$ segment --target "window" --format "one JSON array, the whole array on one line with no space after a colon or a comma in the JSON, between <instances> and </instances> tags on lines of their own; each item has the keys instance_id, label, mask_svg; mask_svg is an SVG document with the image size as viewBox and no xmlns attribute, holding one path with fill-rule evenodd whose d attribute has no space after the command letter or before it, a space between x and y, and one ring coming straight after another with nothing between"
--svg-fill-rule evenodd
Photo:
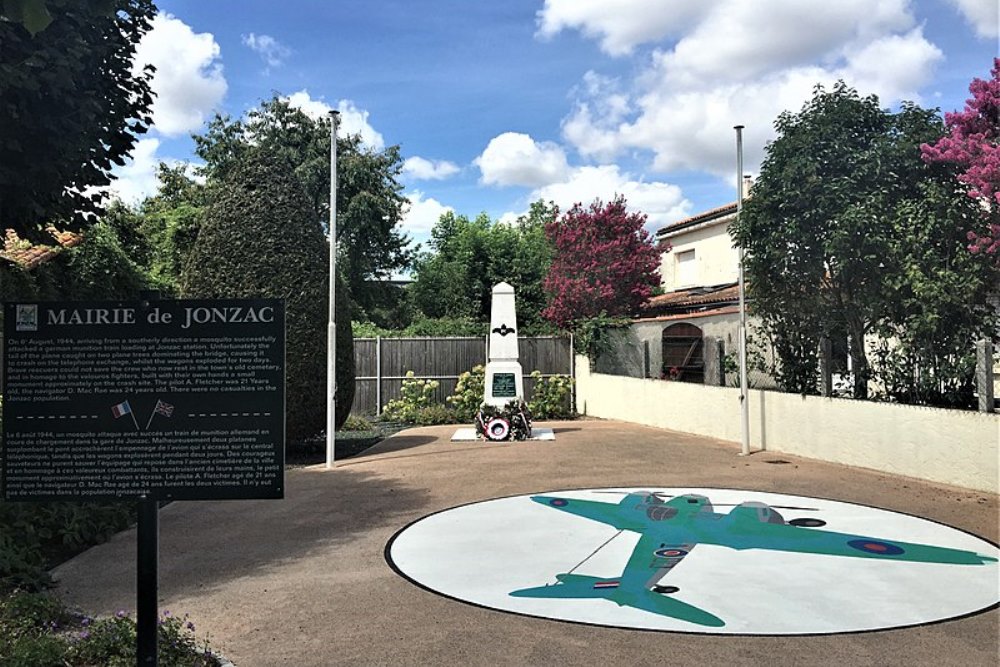
<instances>
[{"instance_id":1,"label":"window","mask_svg":"<svg viewBox=\"0 0 1000 667\"><path fill-rule=\"evenodd\" d=\"M704 383L704 351L702 333L698 327L687 323L679 323L667 327L662 334L662 357L663 361L662 378L695 383Z\"/></svg>"},{"instance_id":2,"label":"window","mask_svg":"<svg viewBox=\"0 0 1000 667\"><path fill-rule=\"evenodd\" d=\"M677 286L682 286L697 285L697 280L696 263L695 250L691 249L676 254L676 263L675 274Z\"/></svg>"}]
</instances>

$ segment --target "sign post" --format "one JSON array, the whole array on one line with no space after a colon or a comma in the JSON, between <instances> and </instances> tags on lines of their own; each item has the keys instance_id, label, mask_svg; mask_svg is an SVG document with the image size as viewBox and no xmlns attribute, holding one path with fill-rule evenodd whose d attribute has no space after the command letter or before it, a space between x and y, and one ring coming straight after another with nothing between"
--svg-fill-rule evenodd
<instances>
[{"instance_id":1,"label":"sign post","mask_svg":"<svg viewBox=\"0 0 1000 667\"><path fill-rule=\"evenodd\" d=\"M4 416L0 455L0 486L5 500L138 500L137 612L139 665L156 665L158 526L158 503L163 500L279 499L284 495L284 377L285 345L284 302L276 299L177 300L135 302L45 302L4 304L3 396Z\"/></svg>"}]
</instances>

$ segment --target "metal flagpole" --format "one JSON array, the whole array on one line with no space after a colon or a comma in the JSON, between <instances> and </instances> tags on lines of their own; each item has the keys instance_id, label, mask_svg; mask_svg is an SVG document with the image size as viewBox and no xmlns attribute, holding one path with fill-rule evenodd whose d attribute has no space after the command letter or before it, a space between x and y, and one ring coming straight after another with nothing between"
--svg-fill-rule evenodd
<instances>
[{"instance_id":1,"label":"metal flagpole","mask_svg":"<svg viewBox=\"0 0 1000 667\"><path fill-rule=\"evenodd\" d=\"M741 411L741 455L745 456L750 454L750 435L747 367L746 357L747 335L745 295L744 261L745 255L742 244L739 249L739 315L740 319L739 336L740 403ZM737 187L738 191L737 206L737 224L741 221L744 194L743 189L743 156L742 135L743 125L735 126L737 142Z\"/></svg>"},{"instance_id":2,"label":"metal flagpole","mask_svg":"<svg viewBox=\"0 0 1000 667\"><path fill-rule=\"evenodd\" d=\"M339 116L339 112L331 109L330 114L331 123L330 178L329 240L329 310L327 362L327 414L326 431L327 437L326 460L326 469L332 468L335 460L335 429L336 413L335 402L336 380L336 332L335 309L336 277L336 230L337 150L336 139Z\"/></svg>"}]
</instances>

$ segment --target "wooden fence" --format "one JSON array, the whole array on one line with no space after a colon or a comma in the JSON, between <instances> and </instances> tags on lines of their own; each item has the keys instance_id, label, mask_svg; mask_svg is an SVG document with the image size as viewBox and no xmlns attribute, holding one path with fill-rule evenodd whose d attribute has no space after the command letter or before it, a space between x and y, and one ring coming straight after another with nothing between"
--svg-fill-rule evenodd
<instances>
[{"instance_id":1,"label":"wooden fence","mask_svg":"<svg viewBox=\"0 0 1000 667\"><path fill-rule=\"evenodd\" d=\"M413 371L416 378L437 380L439 384L434 399L443 404L446 397L453 394L460 374L471 370L475 365L486 365L488 337L423 337L419 338L354 338L356 382L352 414L376 415L388 401L399 398L403 379L408 371ZM574 358L571 337L519 337L520 363L525 374L524 383L526 397L531 399L534 383L529 373L539 370L543 377L558 375L574 376Z\"/></svg>"}]
</instances>

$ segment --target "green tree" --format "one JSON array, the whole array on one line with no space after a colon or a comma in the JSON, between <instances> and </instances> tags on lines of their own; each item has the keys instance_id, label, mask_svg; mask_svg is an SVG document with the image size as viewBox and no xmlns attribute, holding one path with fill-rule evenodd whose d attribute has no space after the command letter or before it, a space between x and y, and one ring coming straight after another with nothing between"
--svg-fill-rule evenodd
<instances>
[{"instance_id":1,"label":"green tree","mask_svg":"<svg viewBox=\"0 0 1000 667\"><path fill-rule=\"evenodd\" d=\"M87 225L93 214L102 212L101 196L88 194L87 188L110 184L112 165L121 165L150 123L152 68L132 70L136 44L149 29L156 10L151 0L120 0L105 2L66 0L49 0L40 8L52 21L46 25L37 19L38 3L4 2L0 25L0 156L0 229L12 228L23 238L46 241L42 228L45 223L59 221L60 228L78 230ZM29 29L44 29L32 35Z\"/></svg>"},{"instance_id":2,"label":"green tree","mask_svg":"<svg viewBox=\"0 0 1000 667\"><path fill-rule=\"evenodd\" d=\"M213 191L205 219L182 276L180 290L183 297L269 297L286 299L286 391L287 437L293 442L317 435L324 429L326 409L325 369L328 309L327 243L315 220L307 198L286 156L262 150L248 151L237 165ZM353 348L350 337L350 317L345 298L338 298L337 393L335 397L339 427L348 414L353 399L354 383Z\"/></svg>"},{"instance_id":3,"label":"green tree","mask_svg":"<svg viewBox=\"0 0 1000 667\"><path fill-rule=\"evenodd\" d=\"M780 359L781 384L788 390L811 393L816 391L816 348L823 335L846 336L853 369L853 396L865 399L872 373L866 342L868 334L899 333L920 319L926 325L944 312L961 313L965 333L982 326L986 265L956 257L963 253L963 232L975 210L954 188L954 174L947 165L926 165L921 158L920 145L941 136L944 127L936 113L906 103L897 114L882 110L875 96L863 97L840 81L829 92L819 85L799 113L781 113L775 124L778 137L768 145L759 178L731 235L746 252L746 274L754 312L764 320ZM934 284L967 286L948 295L932 288ZM920 336L931 336L925 325Z\"/></svg>"},{"instance_id":4,"label":"green tree","mask_svg":"<svg viewBox=\"0 0 1000 667\"><path fill-rule=\"evenodd\" d=\"M552 248L545 236L544 225L558 216L558 210L553 203L539 201L532 204L529 212L511 225L492 221L484 212L474 219L448 212L444 214L432 230L431 250L417 260L414 283L409 287L414 305L423 315L432 318L458 318L476 322L489 323L493 285L506 281L515 287L519 322L522 330L545 328L540 314L546 303L542 282L551 262Z\"/></svg>"},{"instance_id":5,"label":"green tree","mask_svg":"<svg viewBox=\"0 0 1000 667\"><path fill-rule=\"evenodd\" d=\"M208 201L208 188L194 181L187 173L188 166L183 164L172 166L160 162L157 173L159 184L157 193L143 201L137 211L133 211L127 216L146 246L145 251L138 254L152 277L166 294L177 294L180 278L201 227Z\"/></svg>"},{"instance_id":6,"label":"green tree","mask_svg":"<svg viewBox=\"0 0 1000 667\"><path fill-rule=\"evenodd\" d=\"M413 258L409 239L400 229L407 200L401 195L402 187L397 180L402 168L399 146L392 146L380 151L363 146L359 135L338 138L337 183L337 213L338 269L343 272L351 298L359 310L358 317L364 317L369 310L391 307L398 292L385 284L391 275L409 268ZM276 95L240 119L217 115L203 134L194 136L196 152L205 162L202 170L210 185L220 182L243 162L249 151L259 149L288 161L309 206L309 222L325 229L329 219L330 122L328 118L314 119Z\"/></svg>"}]
</instances>

